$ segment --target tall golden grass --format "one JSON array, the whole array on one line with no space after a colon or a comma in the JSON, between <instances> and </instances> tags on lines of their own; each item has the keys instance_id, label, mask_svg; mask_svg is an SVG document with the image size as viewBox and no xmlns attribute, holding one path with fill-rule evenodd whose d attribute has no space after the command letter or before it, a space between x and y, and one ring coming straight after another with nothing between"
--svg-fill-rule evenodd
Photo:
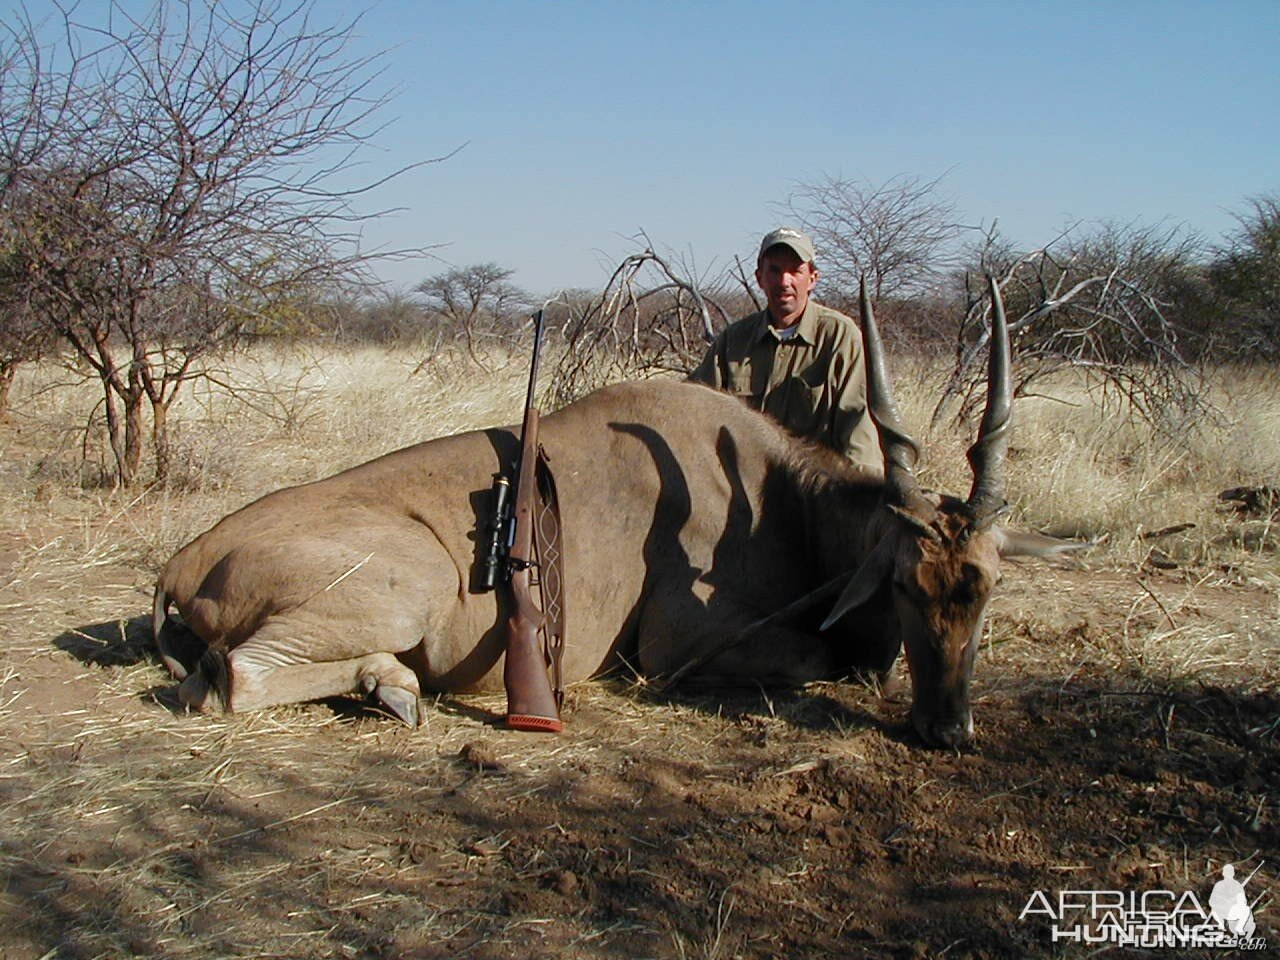
<instances>
[{"instance_id":1,"label":"tall golden grass","mask_svg":"<svg viewBox=\"0 0 1280 960\"><path fill-rule=\"evenodd\" d=\"M1211 373L1211 402L1217 413L1173 438L1100 399L1081 378L1068 375L1015 402L1008 479L1012 524L1061 536L1100 542L1094 556L1119 564L1143 563L1155 553L1163 562L1194 565L1217 564L1248 574L1279 573L1277 524L1266 516L1244 517L1217 498L1222 491L1239 486L1280 486L1280 379L1275 368L1223 368ZM907 421L925 442L920 473L926 484L949 492L966 493L970 479L963 451L972 438L967 427L947 421L931 434L928 425L947 370L918 360L904 364L897 388ZM1174 527L1184 528L1174 533L1160 534Z\"/></svg>"},{"instance_id":2,"label":"tall golden grass","mask_svg":"<svg viewBox=\"0 0 1280 960\"><path fill-rule=\"evenodd\" d=\"M95 386L68 383L68 373L49 363L23 370L14 388L11 422L0 435L0 449L11 463L0 496L10 500L10 516L27 515L34 500L120 512L111 546L153 566L219 516L275 488L318 478L403 446L455 432L518 421L527 374L525 357L492 356L483 370L462 354L440 354L428 363L408 347L342 346L327 344L264 344L219 360L208 378L191 383L172 412L177 452L173 477L167 487L114 491L100 482L108 472L108 453L88 425L97 414ZM1280 486L1280 378L1274 368L1223 368L1210 377L1220 421L1200 423L1175 441L1101 403L1070 377L1016 404L1009 476L1012 524L1101 543L1094 558L1119 564L1143 563L1154 555L1164 562L1277 580L1280 531L1268 516L1242 516L1217 500L1219 492L1235 486ZM908 359L898 364L897 391L907 424L925 444L919 474L933 488L964 494L970 481L963 453L971 439L968 426L949 422L930 432L927 425L946 373L942 363ZM1181 531L1152 537L1176 525Z\"/></svg>"}]
</instances>

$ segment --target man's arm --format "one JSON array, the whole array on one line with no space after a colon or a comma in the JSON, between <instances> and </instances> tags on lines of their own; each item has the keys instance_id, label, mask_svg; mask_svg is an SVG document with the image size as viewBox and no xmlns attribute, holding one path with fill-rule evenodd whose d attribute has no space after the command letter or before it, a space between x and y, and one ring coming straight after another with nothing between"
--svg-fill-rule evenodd
<instances>
[{"instance_id":1,"label":"man's arm","mask_svg":"<svg viewBox=\"0 0 1280 960\"><path fill-rule=\"evenodd\" d=\"M848 433L848 438L844 446L844 455L853 462L867 467L877 473L883 470L884 463L877 432L871 418L863 409L862 414L856 419Z\"/></svg>"},{"instance_id":2,"label":"man's arm","mask_svg":"<svg viewBox=\"0 0 1280 960\"><path fill-rule=\"evenodd\" d=\"M722 350L725 334L721 332L709 347L700 364L686 378L691 381L704 383L718 389L724 389L721 366L719 359Z\"/></svg>"},{"instance_id":3,"label":"man's arm","mask_svg":"<svg viewBox=\"0 0 1280 960\"><path fill-rule=\"evenodd\" d=\"M883 469L883 458L876 429L867 409L865 370L861 338L855 329L840 360L841 370L833 379L832 446L853 462L867 467L877 472Z\"/></svg>"}]
</instances>

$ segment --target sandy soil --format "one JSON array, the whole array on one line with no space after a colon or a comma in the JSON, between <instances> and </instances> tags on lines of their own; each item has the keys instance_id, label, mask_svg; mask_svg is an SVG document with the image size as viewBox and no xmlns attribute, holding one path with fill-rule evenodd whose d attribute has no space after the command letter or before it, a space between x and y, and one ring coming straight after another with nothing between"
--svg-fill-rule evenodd
<instances>
[{"instance_id":1,"label":"sandy soil","mask_svg":"<svg viewBox=\"0 0 1280 960\"><path fill-rule=\"evenodd\" d=\"M571 690L566 733L558 737L510 733L495 726L500 701L445 698L427 706L425 726L413 732L346 700L223 718L183 715L146 637L151 571L108 548L102 524L122 526L114 509L91 521L39 501L0 529L0 956L6 960L114 957L521 958L530 957L1000 957L1093 955L1096 949L1051 943L1048 920L1018 917L1033 892L1072 889L1192 890L1204 902L1223 862L1252 877L1259 936L1280 947L1274 894L1280 851L1276 804L1280 795L1280 614L1273 586L1229 571L1094 570L1083 564L1008 564L978 668L976 746L960 753L924 749L907 727L907 691L885 695L856 683L816 685L800 691L658 696L627 684L584 684Z\"/></svg>"}]
</instances>

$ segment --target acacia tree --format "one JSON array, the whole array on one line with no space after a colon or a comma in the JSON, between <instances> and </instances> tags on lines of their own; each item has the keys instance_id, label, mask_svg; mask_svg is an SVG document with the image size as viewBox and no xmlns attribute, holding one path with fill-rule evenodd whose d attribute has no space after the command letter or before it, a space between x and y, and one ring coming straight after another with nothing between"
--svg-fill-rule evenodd
<instances>
[{"instance_id":1,"label":"acacia tree","mask_svg":"<svg viewBox=\"0 0 1280 960\"><path fill-rule=\"evenodd\" d=\"M1241 357L1280 358L1280 194L1268 194L1247 199L1247 210L1236 215L1238 229L1217 252L1210 269L1210 278L1226 315L1226 334L1234 340L1232 353Z\"/></svg>"},{"instance_id":2,"label":"acacia tree","mask_svg":"<svg viewBox=\"0 0 1280 960\"><path fill-rule=\"evenodd\" d=\"M51 335L23 295L21 274L16 273L20 266L13 257L0 254L0 419L6 417L10 392L19 364L39 358L48 347Z\"/></svg>"},{"instance_id":3,"label":"acacia tree","mask_svg":"<svg viewBox=\"0 0 1280 960\"><path fill-rule=\"evenodd\" d=\"M728 323L744 298L734 295L733 285L738 281L727 273L700 275L685 264L659 256L649 244L643 251L626 256L615 269L601 292L593 296L561 297L554 304L569 315L563 323L564 347L551 378L550 399L557 407L591 390L618 380L647 377L670 372L688 373L702 358L717 329Z\"/></svg>"},{"instance_id":4,"label":"acacia tree","mask_svg":"<svg viewBox=\"0 0 1280 960\"><path fill-rule=\"evenodd\" d=\"M148 407L157 479L165 479L169 462L167 411L202 356L231 340L278 301L333 284L364 279L369 257L359 249L358 226L378 213L358 213L353 201L389 178L352 185L353 159L368 141L388 96L374 89L376 59L349 53L355 24L316 26L309 7L257 0L235 7L215 1L161 0L138 18L121 2L111 2L104 26L77 20L75 6L40 25L19 13L0 44L0 240L16 259L22 295L102 383L106 431L121 485L138 481Z\"/></svg>"},{"instance_id":5,"label":"acacia tree","mask_svg":"<svg viewBox=\"0 0 1280 960\"><path fill-rule=\"evenodd\" d=\"M512 322L530 305L530 295L509 281L516 271L489 262L449 270L428 278L417 285L414 289L425 298L428 311L442 321L446 329L438 331L446 340L460 333L473 360L483 367L480 346L482 340L509 339L520 329Z\"/></svg>"},{"instance_id":6,"label":"acacia tree","mask_svg":"<svg viewBox=\"0 0 1280 960\"><path fill-rule=\"evenodd\" d=\"M350 301L336 305L332 311L334 318L333 332L340 338L358 342L392 343L399 342L411 342L418 346L428 335L424 328L424 312L422 306L409 295L398 290L378 290L370 297L357 301Z\"/></svg>"}]
</instances>

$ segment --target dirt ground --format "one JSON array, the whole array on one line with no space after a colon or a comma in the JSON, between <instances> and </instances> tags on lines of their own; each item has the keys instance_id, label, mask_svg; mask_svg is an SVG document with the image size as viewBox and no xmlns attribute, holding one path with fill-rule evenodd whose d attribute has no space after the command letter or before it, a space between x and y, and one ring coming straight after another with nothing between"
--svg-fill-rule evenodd
<instances>
[{"instance_id":1,"label":"dirt ground","mask_svg":"<svg viewBox=\"0 0 1280 960\"><path fill-rule=\"evenodd\" d=\"M1108 569L1095 561L1008 564L978 665L975 747L959 753L924 749L905 722L910 695L843 682L793 691L660 696L628 683L583 684L571 690L566 731L560 737L512 733L495 726L501 701L445 698L426 706L426 725L414 732L345 700L222 718L183 715L147 640L152 569L109 549L110 534L136 522L123 504L77 518L37 490L35 502L0 526L0 953L2 960L117 957L477 958L576 957L970 957L1093 956L1099 948L1052 943L1047 919L1020 915L1034 891L1188 889L1203 901L1225 862L1250 879L1259 936L1280 948L1275 892L1280 860L1280 631L1275 584L1229 570ZM1111 949L1110 955L1218 955L1222 953Z\"/></svg>"}]
</instances>

